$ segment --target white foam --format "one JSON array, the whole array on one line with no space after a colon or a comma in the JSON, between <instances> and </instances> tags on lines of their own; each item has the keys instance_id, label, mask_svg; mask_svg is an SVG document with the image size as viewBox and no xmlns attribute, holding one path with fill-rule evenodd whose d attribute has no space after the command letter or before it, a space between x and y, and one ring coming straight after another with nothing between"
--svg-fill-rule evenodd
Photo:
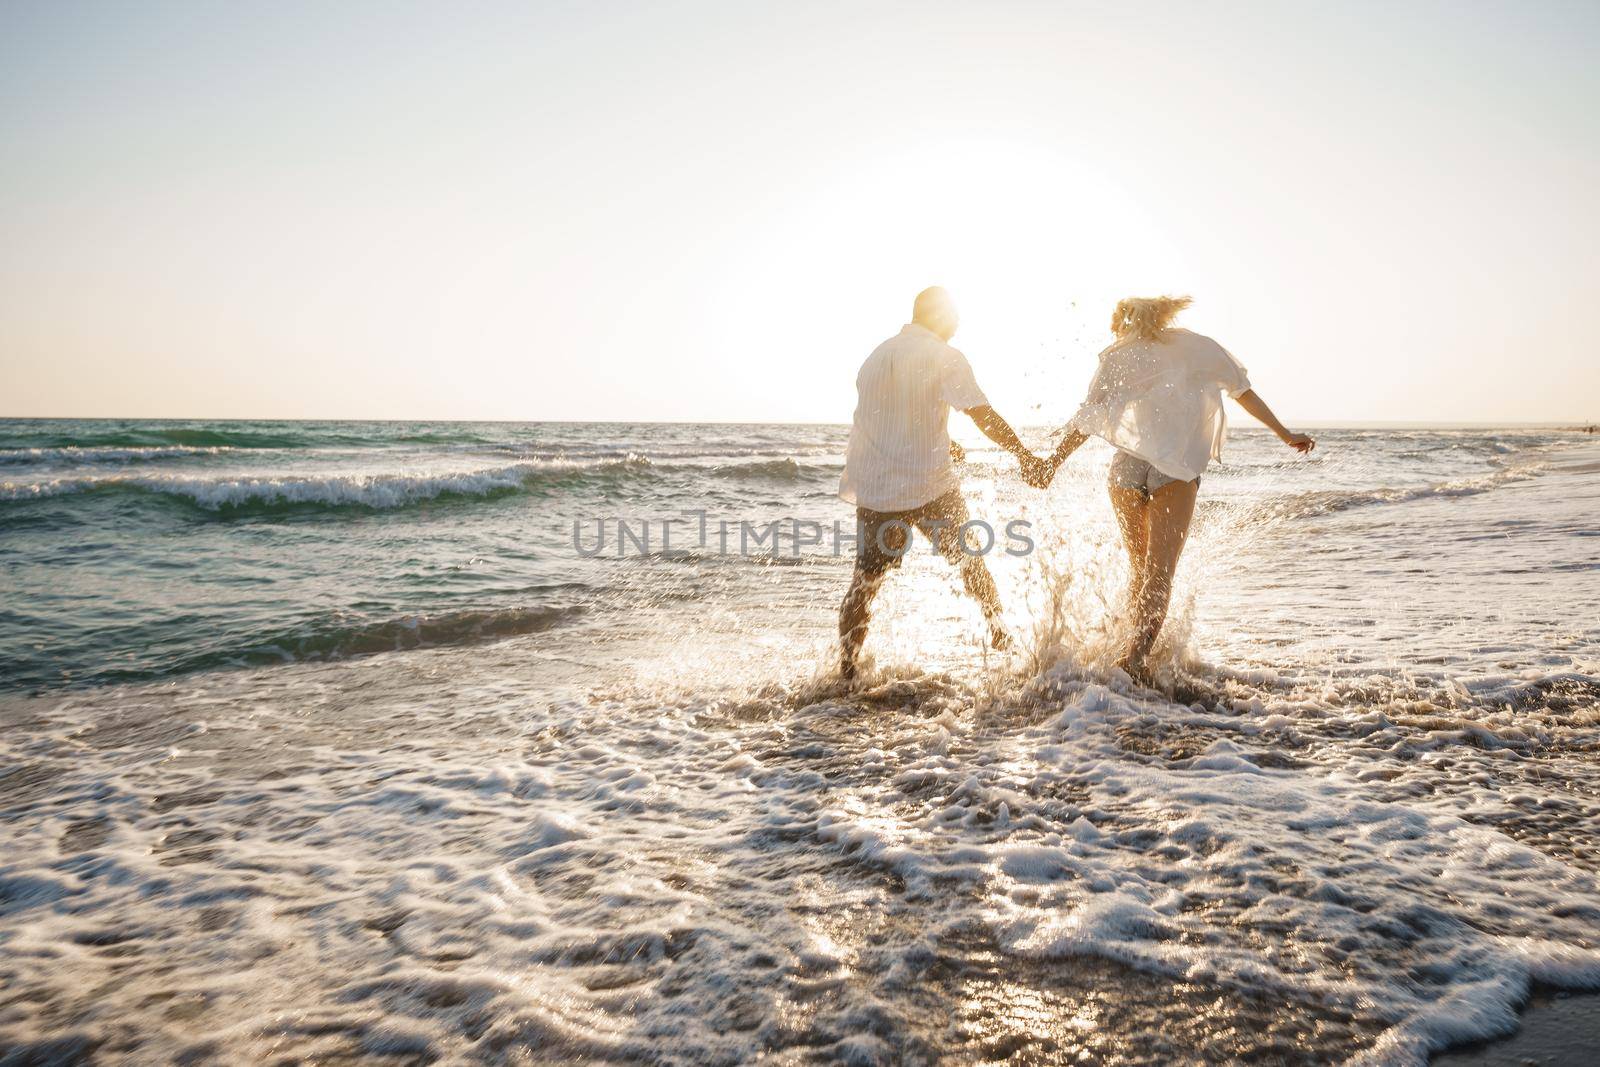
<instances>
[{"instance_id":1,"label":"white foam","mask_svg":"<svg viewBox=\"0 0 1600 1067\"><path fill-rule=\"evenodd\" d=\"M0 449L0 465L46 463L97 464L160 461L170 459L178 460L248 451L260 455L270 450L260 449L242 450L233 446L202 446L169 445L165 446L67 446Z\"/></svg>"},{"instance_id":2,"label":"white foam","mask_svg":"<svg viewBox=\"0 0 1600 1067\"><path fill-rule=\"evenodd\" d=\"M0 1017L0 1044L25 1046L70 1016L85 1037L120 1040L140 1059L353 1058L385 1050L446 1060L845 1058L866 1062L989 1055L966 1028L1025 1042L1075 1007L1044 994L1087 973L1118 1037L1139 1046L1173 1037L1199 990L1219 1034L1261 1029L1260 1055L1297 1020L1326 1057L1421 1065L1432 1048L1505 1031L1532 983L1600 986L1600 905L1590 833L1597 817L1593 641L1579 633L1555 663L1501 651L1387 672L1371 663L1395 646L1363 629L1316 662L1301 631L1314 556L1296 539L1289 574L1256 568L1240 599L1255 611L1284 582L1290 623L1256 626L1250 666L1203 671L1209 699L1181 708L1103 666L1121 573L1120 545L1086 536L1065 556L1060 648L1080 652L1029 678L986 666L961 635L983 631L957 599L918 599L914 561L881 606L872 687L846 697L830 679L792 680L807 631L769 629L768 600L720 604L716 623L697 617L680 644L653 645L674 685L634 692L602 642L561 647L605 693L561 700L533 678L526 644L416 652L332 665L297 665L32 702L1 716L0 984L28 991ZM1494 633L1423 634L1445 651L1504 647L1527 624L1513 612ZM1201 528L1185 562L1203 576L1222 533ZM837 588L805 587L826 634ZM1415 627L1403 611L1360 607L1360 619ZM1301 641L1267 663L1260 634ZM1361 540L1336 530L1316 543L1351 553ZM922 674L903 665L938 658L966 669ZM1430 530L1476 534L1454 513ZM1192 646L1212 656L1225 637L1200 635ZM1204 604L1213 613L1230 588L1217 580ZM625 626L588 632L622 644ZM1172 994L1139 1000L1141 982Z\"/></svg>"},{"instance_id":3,"label":"white foam","mask_svg":"<svg viewBox=\"0 0 1600 1067\"><path fill-rule=\"evenodd\" d=\"M131 474L0 482L0 500L24 500L118 489L132 489L186 499L205 509L214 511L250 505L313 504L335 506L361 506L382 509L395 508L447 495L482 496L523 487L533 480L575 472L636 469L649 464L636 458L584 464L559 461L527 462L480 470L429 474L359 473L273 477Z\"/></svg>"}]
</instances>

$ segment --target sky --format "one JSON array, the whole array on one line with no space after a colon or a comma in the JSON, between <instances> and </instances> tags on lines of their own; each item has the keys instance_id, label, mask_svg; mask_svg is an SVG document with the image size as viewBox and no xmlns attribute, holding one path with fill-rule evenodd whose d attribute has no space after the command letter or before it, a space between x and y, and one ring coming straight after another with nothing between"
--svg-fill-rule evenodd
<instances>
[{"instance_id":1,"label":"sky","mask_svg":"<svg viewBox=\"0 0 1600 1067\"><path fill-rule=\"evenodd\" d=\"M1029 425L1064 418L1078 405L1118 297L1171 292L1195 297L1182 323L1217 338L1248 366L1257 391L1290 421L1592 421L1600 419L1600 355L1591 329L1600 273L1600 3L671 3L13 3L0 4L0 416L849 421L860 360L904 322L920 287L946 285L964 316L956 339L1000 412Z\"/></svg>"}]
</instances>

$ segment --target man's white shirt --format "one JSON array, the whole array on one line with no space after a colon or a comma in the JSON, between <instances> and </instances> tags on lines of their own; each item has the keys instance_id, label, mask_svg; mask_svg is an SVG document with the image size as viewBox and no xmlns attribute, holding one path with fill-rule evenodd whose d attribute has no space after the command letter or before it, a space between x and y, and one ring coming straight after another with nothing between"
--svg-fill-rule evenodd
<instances>
[{"instance_id":1,"label":"man's white shirt","mask_svg":"<svg viewBox=\"0 0 1600 1067\"><path fill-rule=\"evenodd\" d=\"M959 486L949 455L948 416L951 407L962 411L989 404L965 356L927 328L912 323L877 347L863 364L857 378L858 397L839 494L844 500L875 511L903 511L921 506Z\"/></svg>"}]
</instances>

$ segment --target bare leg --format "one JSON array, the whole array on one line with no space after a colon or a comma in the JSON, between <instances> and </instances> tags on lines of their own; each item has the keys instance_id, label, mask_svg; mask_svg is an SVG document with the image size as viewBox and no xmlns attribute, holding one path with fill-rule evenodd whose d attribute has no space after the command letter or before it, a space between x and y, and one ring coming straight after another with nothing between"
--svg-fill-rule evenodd
<instances>
[{"instance_id":1,"label":"bare leg","mask_svg":"<svg viewBox=\"0 0 1600 1067\"><path fill-rule=\"evenodd\" d=\"M997 649L1009 647L1012 640L999 621L1002 611L995 582L981 556L963 556L960 566L964 589L978 601L990 628L991 646Z\"/></svg>"},{"instance_id":2,"label":"bare leg","mask_svg":"<svg viewBox=\"0 0 1600 1067\"><path fill-rule=\"evenodd\" d=\"M841 645L841 674L847 680L854 679L858 655L867 635L871 604L882 584L885 574L881 572L871 574L859 567L854 570L851 583L841 607L839 629Z\"/></svg>"},{"instance_id":3,"label":"bare leg","mask_svg":"<svg viewBox=\"0 0 1600 1067\"><path fill-rule=\"evenodd\" d=\"M1141 490L1128 488L1110 487L1109 492L1113 508L1130 562L1130 579L1125 609L1131 615L1142 593L1146 573L1149 536L1148 523L1149 500Z\"/></svg>"},{"instance_id":4,"label":"bare leg","mask_svg":"<svg viewBox=\"0 0 1600 1067\"><path fill-rule=\"evenodd\" d=\"M1142 673L1144 662L1165 621L1176 567L1185 543L1195 506L1197 482L1171 482L1155 492L1147 506L1147 540L1144 577L1134 605L1134 633L1122 664L1133 674Z\"/></svg>"}]
</instances>

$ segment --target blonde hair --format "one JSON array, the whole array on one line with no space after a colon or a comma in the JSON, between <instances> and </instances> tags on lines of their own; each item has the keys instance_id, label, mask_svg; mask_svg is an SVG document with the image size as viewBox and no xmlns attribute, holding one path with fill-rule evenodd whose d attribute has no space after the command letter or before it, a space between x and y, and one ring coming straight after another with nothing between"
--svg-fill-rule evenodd
<instances>
[{"instance_id":1,"label":"blonde hair","mask_svg":"<svg viewBox=\"0 0 1600 1067\"><path fill-rule=\"evenodd\" d=\"M1161 296L1144 298L1132 297L1121 300L1116 306L1111 321L1112 332L1120 339L1131 337L1148 341L1158 341L1177 315L1193 302L1189 296Z\"/></svg>"}]
</instances>

